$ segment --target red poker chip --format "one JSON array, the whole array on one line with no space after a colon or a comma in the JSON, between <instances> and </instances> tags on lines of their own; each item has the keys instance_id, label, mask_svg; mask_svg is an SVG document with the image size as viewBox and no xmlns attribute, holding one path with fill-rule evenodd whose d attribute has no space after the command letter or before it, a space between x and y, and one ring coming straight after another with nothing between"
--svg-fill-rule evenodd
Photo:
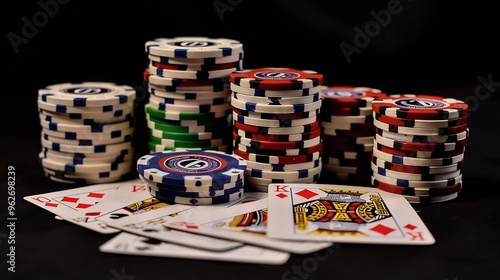
<instances>
[{"instance_id":1,"label":"red poker chip","mask_svg":"<svg viewBox=\"0 0 500 280\"><path fill-rule=\"evenodd\" d=\"M314 146L307 148L285 149L274 149L264 148L257 146L247 146L240 144L236 142L233 142L236 149L249 153L265 155L276 156L288 156L305 155L312 154L316 152L320 152L322 150L323 144L322 142Z\"/></svg>"},{"instance_id":2,"label":"red poker chip","mask_svg":"<svg viewBox=\"0 0 500 280\"><path fill-rule=\"evenodd\" d=\"M374 148L382 152L394 155L406 157L419 158L445 158L457 156L464 153L464 149L459 149L451 151L420 151L404 150L400 150L381 145L382 144L378 143Z\"/></svg>"},{"instance_id":3,"label":"red poker chip","mask_svg":"<svg viewBox=\"0 0 500 280\"><path fill-rule=\"evenodd\" d=\"M274 164L289 164L304 163L313 161L321 157L321 151L312 154L292 156L283 156L265 155L245 152L235 148L232 152L246 160L249 160L263 163Z\"/></svg>"},{"instance_id":4,"label":"red poker chip","mask_svg":"<svg viewBox=\"0 0 500 280\"><path fill-rule=\"evenodd\" d=\"M390 139L382 136L376 133L375 140L380 144L397 150L418 151L441 152L462 149L467 146L468 142L468 138L452 142L442 143L432 143L412 142L402 141Z\"/></svg>"},{"instance_id":5,"label":"red poker chip","mask_svg":"<svg viewBox=\"0 0 500 280\"><path fill-rule=\"evenodd\" d=\"M386 161L380 159L373 155L371 161L376 165L385 169L393 171L406 173L427 175L436 174L440 174L452 172L462 169L464 165L464 160L455 164L440 166L416 166L400 164L393 163Z\"/></svg>"},{"instance_id":6,"label":"red poker chip","mask_svg":"<svg viewBox=\"0 0 500 280\"><path fill-rule=\"evenodd\" d=\"M234 84L243 87L268 90L293 90L311 88L316 86L320 86L323 82L323 75L314 71L308 70L299 70L291 68L279 68L266 67L262 68L247 70L242 70L236 71L230 74L230 81Z\"/></svg>"},{"instance_id":7,"label":"red poker chip","mask_svg":"<svg viewBox=\"0 0 500 280\"><path fill-rule=\"evenodd\" d=\"M321 136L321 129L316 129L312 131L303 133L283 135L271 135L263 133L254 133L242 130L234 127L233 132L239 136L258 140L263 141L287 142L292 141L300 141L312 139Z\"/></svg>"},{"instance_id":8,"label":"red poker chip","mask_svg":"<svg viewBox=\"0 0 500 280\"><path fill-rule=\"evenodd\" d=\"M302 119L311 117L316 116L320 113L320 109L315 110L311 111L296 113L283 114L261 113L245 110L240 109L235 107L232 107L233 112L237 114L242 116L249 117L264 119L279 120L289 120Z\"/></svg>"},{"instance_id":9,"label":"red poker chip","mask_svg":"<svg viewBox=\"0 0 500 280\"><path fill-rule=\"evenodd\" d=\"M310 140L292 141L269 141L252 138L243 137L239 135L233 130L233 135L232 133L233 141L237 144L242 144L246 146L257 147L257 148L266 149L279 150L298 149L309 148L303 146L307 145L312 146L316 144L321 141L319 136Z\"/></svg>"},{"instance_id":10,"label":"red poker chip","mask_svg":"<svg viewBox=\"0 0 500 280\"><path fill-rule=\"evenodd\" d=\"M462 101L457 99L431 95L410 95L389 95L388 97L381 100L374 100L372 103L372 107L373 111L379 114L397 118L433 120L440 120L461 118L467 115L468 109L468 105Z\"/></svg>"},{"instance_id":11,"label":"red poker chip","mask_svg":"<svg viewBox=\"0 0 500 280\"><path fill-rule=\"evenodd\" d=\"M364 108L371 107L372 101L376 99L382 99L387 97L387 94L378 89L364 87L344 86L323 86L321 90L321 97L323 101L323 107L328 109L347 108Z\"/></svg>"},{"instance_id":12,"label":"red poker chip","mask_svg":"<svg viewBox=\"0 0 500 280\"><path fill-rule=\"evenodd\" d=\"M375 119L384 123L399 126L409 127L432 128L440 128L460 126L466 124L468 120L467 115L459 118L443 120L417 120L413 119L401 118L392 117L375 113Z\"/></svg>"}]
</instances>

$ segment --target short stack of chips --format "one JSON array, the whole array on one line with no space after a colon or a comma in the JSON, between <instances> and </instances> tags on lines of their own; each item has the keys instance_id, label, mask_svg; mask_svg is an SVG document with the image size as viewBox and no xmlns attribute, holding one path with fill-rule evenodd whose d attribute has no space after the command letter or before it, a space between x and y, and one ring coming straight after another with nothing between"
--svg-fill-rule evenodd
<instances>
[{"instance_id":1,"label":"short stack of chips","mask_svg":"<svg viewBox=\"0 0 500 280\"><path fill-rule=\"evenodd\" d=\"M321 85L323 81L323 75L314 71L285 68L261 68L256 69L237 71L230 74L232 95L231 102L233 109L233 153L247 160L246 185L254 190L267 192L269 183L313 183L318 180L321 172L321 154L322 144L319 126L319 116L321 101L319 94Z\"/></svg>"},{"instance_id":2,"label":"short stack of chips","mask_svg":"<svg viewBox=\"0 0 500 280\"><path fill-rule=\"evenodd\" d=\"M181 149L194 149L228 151L230 147L230 111L231 113L229 82L229 74L234 71L242 69L243 47L239 41L225 38L187 37L178 37L174 38L160 38L144 43L148 54L149 64L145 74L150 95L145 109L149 134L148 149L152 152Z\"/></svg>"},{"instance_id":3,"label":"short stack of chips","mask_svg":"<svg viewBox=\"0 0 500 280\"><path fill-rule=\"evenodd\" d=\"M323 166L322 179L328 182L348 184L362 186L370 186L371 169L370 165L373 146L373 139L375 132L373 121L371 104L374 99L386 97L387 95L378 89L364 87L342 86L322 86L321 94L322 102L320 125L322 134L323 146Z\"/></svg>"},{"instance_id":4,"label":"short stack of chips","mask_svg":"<svg viewBox=\"0 0 500 280\"><path fill-rule=\"evenodd\" d=\"M238 200L244 194L244 178L247 165L243 158L220 151L208 150L186 150L154 152L137 159L137 170L140 178L147 184L150 194L163 202L171 204L204 205L224 203Z\"/></svg>"},{"instance_id":5,"label":"short stack of chips","mask_svg":"<svg viewBox=\"0 0 500 280\"><path fill-rule=\"evenodd\" d=\"M65 83L51 85L38 90L38 105L41 128L41 143L43 148L39 155L39 159L46 177L58 182L73 184L88 184L112 182L119 181L133 170L134 151L132 139L135 130L134 111L135 89L129 86L105 82L85 82L81 83Z\"/></svg>"},{"instance_id":6,"label":"short stack of chips","mask_svg":"<svg viewBox=\"0 0 500 280\"><path fill-rule=\"evenodd\" d=\"M423 203L448 201L458 197L462 184L462 171L465 149L468 140L469 130L467 123L468 105L460 100L438 96L422 95L405 95L391 95L386 99L372 102L374 121L376 128L372 164L372 185L382 190L404 195L410 203Z\"/></svg>"}]
</instances>

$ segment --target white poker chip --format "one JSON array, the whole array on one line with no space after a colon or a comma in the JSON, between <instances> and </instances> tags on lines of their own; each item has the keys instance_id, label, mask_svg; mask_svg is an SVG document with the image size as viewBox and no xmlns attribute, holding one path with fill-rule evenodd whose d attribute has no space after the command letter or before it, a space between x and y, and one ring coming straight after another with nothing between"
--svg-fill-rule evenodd
<instances>
[{"instance_id":1,"label":"white poker chip","mask_svg":"<svg viewBox=\"0 0 500 280\"><path fill-rule=\"evenodd\" d=\"M82 83L65 83L50 85L38 90L39 99L47 103L78 107L89 107L115 105L124 104L134 100L136 96L136 92L133 87L126 85L119 85L114 83L104 82L86 82Z\"/></svg>"},{"instance_id":2,"label":"white poker chip","mask_svg":"<svg viewBox=\"0 0 500 280\"><path fill-rule=\"evenodd\" d=\"M224 38L192 37L175 37L173 38L159 38L145 42L145 51L149 54L166 57L179 58L196 58L219 57L232 56L243 52L243 44L237 40Z\"/></svg>"}]
</instances>

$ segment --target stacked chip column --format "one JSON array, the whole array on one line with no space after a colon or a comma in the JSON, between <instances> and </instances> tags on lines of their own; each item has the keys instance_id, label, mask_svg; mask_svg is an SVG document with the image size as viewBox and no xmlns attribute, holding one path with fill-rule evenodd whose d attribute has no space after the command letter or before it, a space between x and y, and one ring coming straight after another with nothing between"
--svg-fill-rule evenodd
<instances>
[{"instance_id":1,"label":"stacked chip column","mask_svg":"<svg viewBox=\"0 0 500 280\"><path fill-rule=\"evenodd\" d=\"M43 167L44 175L54 181L67 184L93 184L120 181L133 170L134 150L133 136L135 131L134 106L136 91L130 86L106 82L85 82L81 83L65 83L50 85L39 89L37 102L41 128L41 138L42 150L39 154L39 161Z\"/></svg>"},{"instance_id":2,"label":"stacked chip column","mask_svg":"<svg viewBox=\"0 0 500 280\"><path fill-rule=\"evenodd\" d=\"M390 95L386 99L373 101L372 105L376 134L374 142L372 165L372 185L382 190L404 195L410 203L435 202L447 201L458 197L462 184L462 171L465 149L468 140L469 130L467 123L467 104L460 100L428 95Z\"/></svg>"},{"instance_id":3,"label":"stacked chip column","mask_svg":"<svg viewBox=\"0 0 500 280\"><path fill-rule=\"evenodd\" d=\"M178 37L176 38L159 38L145 43L149 61L146 75L150 96L145 108L149 134L148 149L153 152L182 149L216 150L225 152L229 151L230 146L231 106L230 102L229 73L242 69L243 47L239 41L222 38L218 39L202 37Z\"/></svg>"},{"instance_id":4,"label":"stacked chip column","mask_svg":"<svg viewBox=\"0 0 500 280\"><path fill-rule=\"evenodd\" d=\"M338 183L363 186L370 186L370 178L371 174L370 163L373 146L373 138L375 134L375 129L373 122L371 103L375 98L382 98L388 95L377 89L364 87L342 86L323 86L321 92L322 102L320 128L321 126L323 145L323 164L322 181L332 183Z\"/></svg>"},{"instance_id":5,"label":"stacked chip column","mask_svg":"<svg viewBox=\"0 0 500 280\"><path fill-rule=\"evenodd\" d=\"M237 71L231 74L231 103L233 110L233 153L247 160L247 166L245 180L245 185L254 190L267 192L268 185L272 183L313 183L318 181L322 169L321 156L322 144L319 126L319 114L321 106L321 100L319 96L320 88L324 76L314 71L285 68L260 68L257 69Z\"/></svg>"}]
</instances>

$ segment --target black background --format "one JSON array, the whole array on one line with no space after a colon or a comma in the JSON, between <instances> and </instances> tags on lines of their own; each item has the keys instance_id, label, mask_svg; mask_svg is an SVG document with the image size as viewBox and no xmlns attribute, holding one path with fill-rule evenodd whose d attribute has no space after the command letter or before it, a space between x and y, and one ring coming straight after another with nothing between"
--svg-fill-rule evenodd
<instances>
[{"instance_id":1,"label":"black background","mask_svg":"<svg viewBox=\"0 0 500 280\"><path fill-rule=\"evenodd\" d=\"M447 279L496 279L500 270L500 249L496 236L499 229L498 209L500 153L496 139L499 135L500 52L495 42L500 30L495 8L486 1L475 1L466 5L453 1L401 1L402 12L391 15L390 22L379 30L348 62L339 47L341 41L354 46L355 27L363 28L374 19L370 11L386 10L388 1L225 1L119 1L107 4L97 1L72 1L58 6L58 10L45 20L39 16L43 8L35 1L19 1L3 6L3 87L1 95L1 124L0 155L2 186L6 186L7 165L16 167L17 225L16 229L17 279L112 279L112 269L119 271L123 267L137 279L172 277L183 279L205 278L278 279L294 265L301 265L308 256L294 256L283 267L144 257L104 255L96 248L110 238L54 219L51 214L23 201L22 196L56 190L64 187L44 179L36 157L41 148L36 101L38 88L55 83L86 81L105 81L131 85L141 91L139 98L145 97L142 87L142 72L147 64L144 42L161 37L194 36L221 37L241 40L245 49L244 68L283 67L314 70L325 75L324 85L352 85L379 88L390 94L409 93L438 95L462 99L470 105L470 138L464 171L464 190L460 198L450 202L414 206L437 239L437 244L428 247L386 246L342 244L334 246L334 253L309 274L309 279L330 278ZM30 22L38 21L38 26L16 50L9 38L16 34L23 37L24 16ZM2 274L6 271L7 241L1 238ZM6 208L6 191L0 193L3 218ZM488 90L481 88L481 80L493 81ZM229 9L217 12L215 2ZM4 237L7 232L4 227L0 232Z\"/></svg>"}]
</instances>

